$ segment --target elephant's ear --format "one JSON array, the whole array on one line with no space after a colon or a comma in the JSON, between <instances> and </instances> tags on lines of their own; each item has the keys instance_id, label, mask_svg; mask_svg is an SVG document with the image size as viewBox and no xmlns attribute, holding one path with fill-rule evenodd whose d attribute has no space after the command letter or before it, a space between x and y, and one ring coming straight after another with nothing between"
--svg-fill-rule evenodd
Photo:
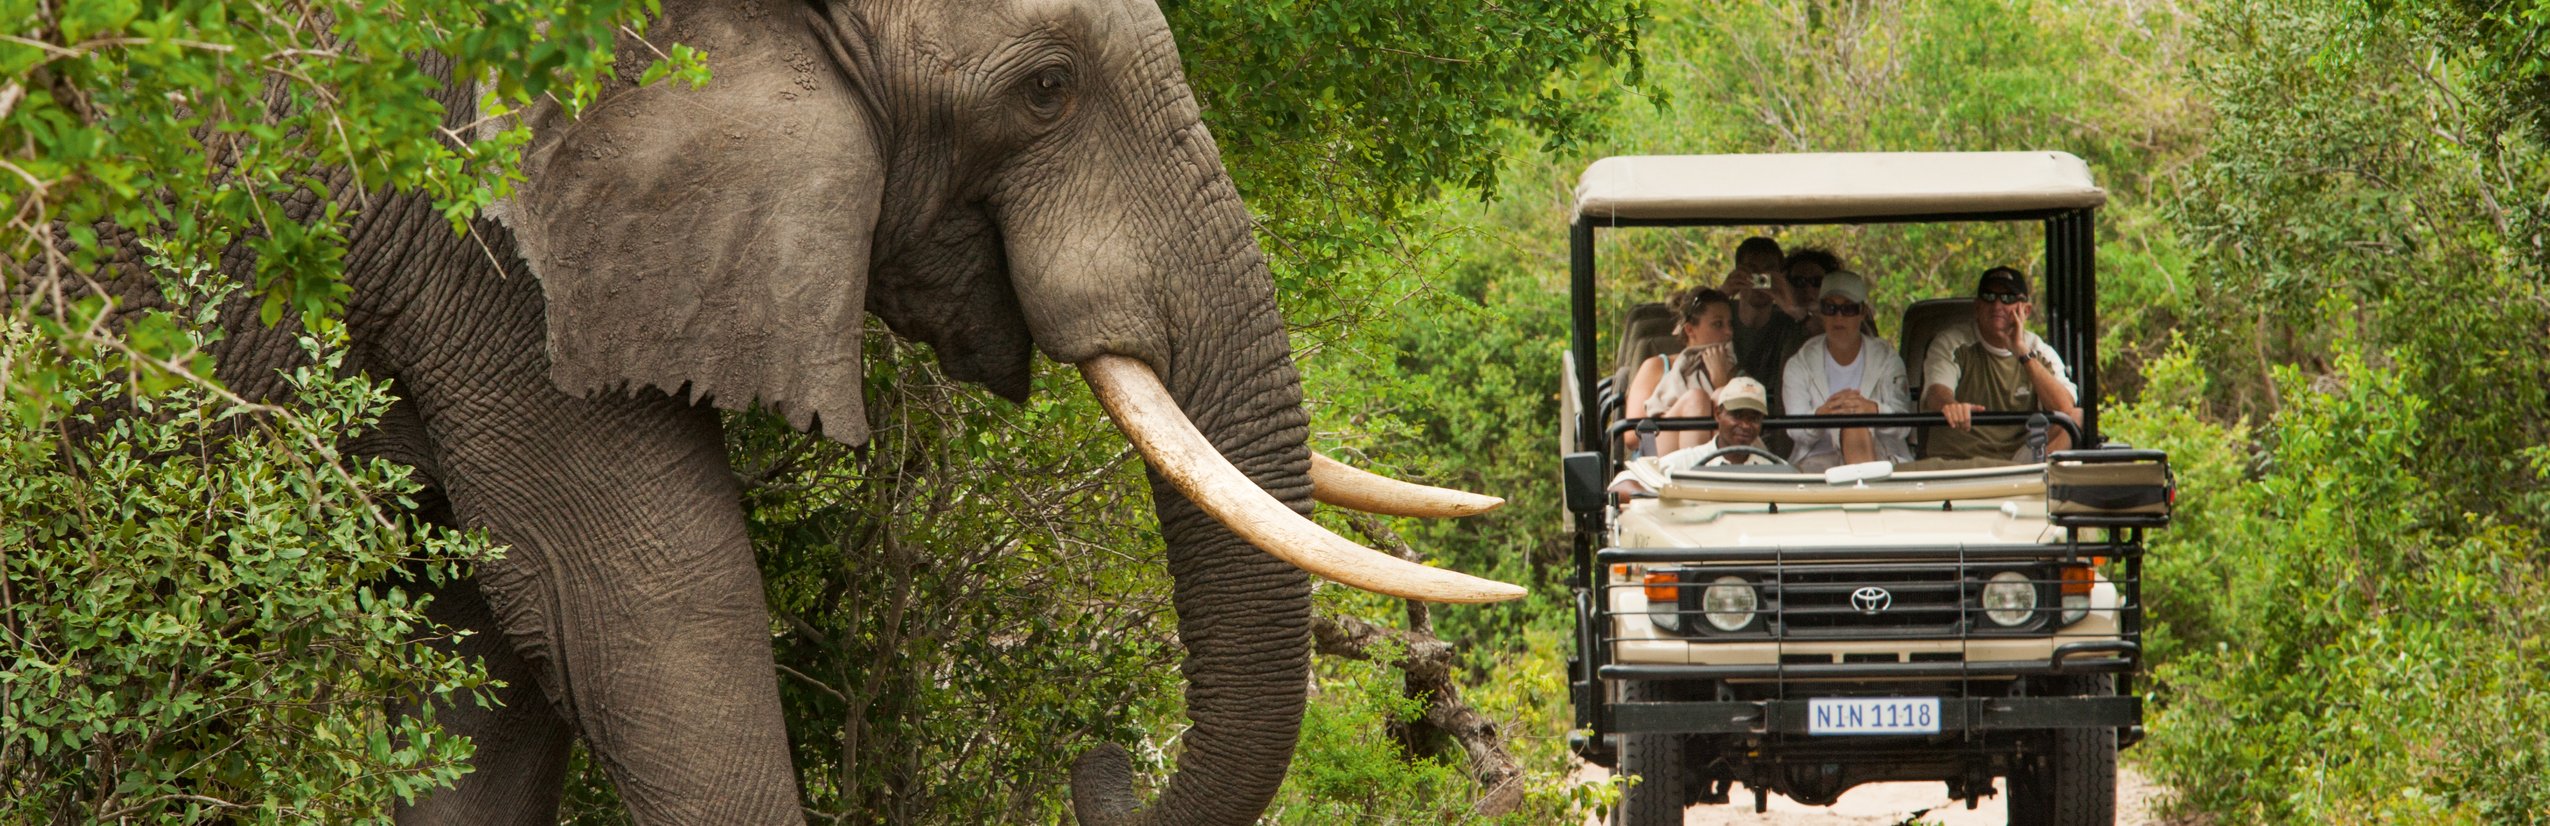
<instances>
[{"instance_id":1,"label":"elephant's ear","mask_svg":"<svg viewBox=\"0 0 2550 826\"><path fill-rule=\"evenodd\" d=\"M802 430L819 426L829 437L852 444L865 442L861 349L865 286L883 171L865 99L803 16L787 4L667 2L646 43L624 34L616 77L577 118L548 105L526 114L535 136L525 155L525 182L501 211L546 294L551 379L565 392L578 395L649 386L739 410L757 401ZM638 73L678 41L704 50L713 77L703 88L672 79L640 87Z\"/></svg>"}]
</instances>

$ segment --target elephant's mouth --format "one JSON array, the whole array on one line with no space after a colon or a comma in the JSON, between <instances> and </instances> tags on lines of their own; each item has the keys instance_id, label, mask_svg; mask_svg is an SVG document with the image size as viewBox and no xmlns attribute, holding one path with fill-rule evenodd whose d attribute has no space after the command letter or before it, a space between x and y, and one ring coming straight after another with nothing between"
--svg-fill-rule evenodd
<instances>
[{"instance_id":1,"label":"elephant's mouth","mask_svg":"<svg viewBox=\"0 0 2550 826\"><path fill-rule=\"evenodd\" d=\"M1100 355L1079 363L1083 376L1116 424L1158 472L1207 513L1254 546L1301 569L1333 581L1382 594L1427 601L1473 603L1509 600L1525 595L1522 587L1419 564L1367 548L1337 535L1293 511L1257 485L1212 446L1173 399L1155 373L1140 360L1120 355ZM1469 515L1492 509L1503 502L1493 497L1414 484L1364 472L1313 453L1311 477L1316 500L1336 506L1389 515L1440 517Z\"/></svg>"}]
</instances>

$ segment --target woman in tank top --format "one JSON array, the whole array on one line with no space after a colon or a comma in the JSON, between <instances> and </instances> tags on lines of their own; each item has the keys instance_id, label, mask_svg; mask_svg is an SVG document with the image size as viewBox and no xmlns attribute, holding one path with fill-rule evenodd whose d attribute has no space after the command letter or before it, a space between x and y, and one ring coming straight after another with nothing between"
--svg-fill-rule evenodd
<instances>
[{"instance_id":1,"label":"woman in tank top","mask_svg":"<svg viewBox=\"0 0 2550 826\"><path fill-rule=\"evenodd\" d=\"M1714 417L1716 389L1734 377L1737 363L1733 347L1733 304L1727 295L1714 288L1696 287L1676 294L1669 300L1677 318L1675 333L1686 347L1679 352L1649 357L1641 364L1624 399L1624 415L1632 420L1650 417ZM1659 434L1657 451L1661 453L1707 441L1706 433L1669 431ZM1637 433L1627 435L1629 446L1636 447Z\"/></svg>"}]
</instances>

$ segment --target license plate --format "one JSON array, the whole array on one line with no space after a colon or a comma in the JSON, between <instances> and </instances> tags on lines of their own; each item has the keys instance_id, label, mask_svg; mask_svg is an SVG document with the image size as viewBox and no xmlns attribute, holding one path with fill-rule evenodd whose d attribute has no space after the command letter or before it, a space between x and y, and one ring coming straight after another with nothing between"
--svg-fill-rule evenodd
<instances>
[{"instance_id":1,"label":"license plate","mask_svg":"<svg viewBox=\"0 0 2550 826\"><path fill-rule=\"evenodd\" d=\"M1809 731L1810 735L1935 734L1939 732L1940 713L1938 699L1933 697L1912 698L1819 698L1809 700Z\"/></svg>"}]
</instances>

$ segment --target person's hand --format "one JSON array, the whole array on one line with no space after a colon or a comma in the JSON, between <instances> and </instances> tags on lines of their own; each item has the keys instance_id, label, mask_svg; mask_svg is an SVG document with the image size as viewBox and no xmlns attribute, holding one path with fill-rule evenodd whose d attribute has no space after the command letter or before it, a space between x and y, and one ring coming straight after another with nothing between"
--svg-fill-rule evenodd
<instances>
[{"instance_id":1,"label":"person's hand","mask_svg":"<svg viewBox=\"0 0 2550 826\"><path fill-rule=\"evenodd\" d=\"M1941 407L1941 411L1950 426L1958 430L1972 430L1972 415L1977 412L1982 412L1986 409L1981 405L1956 402L1951 402Z\"/></svg>"},{"instance_id":2,"label":"person's hand","mask_svg":"<svg viewBox=\"0 0 2550 826\"><path fill-rule=\"evenodd\" d=\"M1692 372L1705 371L1705 375L1694 375L1689 377L1697 380L1705 380L1712 390L1732 378L1736 363L1736 359L1732 342L1716 342L1694 346L1686 350L1685 369Z\"/></svg>"},{"instance_id":3,"label":"person's hand","mask_svg":"<svg viewBox=\"0 0 2550 826\"><path fill-rule=\"evenodd\" d=\"M1758 308L1771 304L1773 300L1768 290L1756 286L1754 282L1755 274L1738 268L1731 269L1720 287L1720 291L1731 297L1735 301L1746 306Z\"/></svg>"},{"instance_id":4,"label":"person's hand","mask_svg":"<svg viewBox=\"0 0 2550 826\"><path fill-rule=\"evenodd\" d=\"M1793 294L1794 290L1783 281L1775 281L1775 288L1767 291L1781 310L1794 318L1802 320L1812 312L1812 299L1800 299ZM1785 278L1776 275L1775 279Z\"/></svg>"},{"instance_id":5,"label":"person's hand","mask_svg":"<svg viewBox=\"0 0 2550 826\"><path fill-rule=\"evenodd\" d=\"M1866 398L1854 388L1844 388L1828 397L1824 403L1814 412L1819 415L1851 415L1872 414L1878 412L1879 408L1875 402Z\"/></svg>"}]
</instances>

